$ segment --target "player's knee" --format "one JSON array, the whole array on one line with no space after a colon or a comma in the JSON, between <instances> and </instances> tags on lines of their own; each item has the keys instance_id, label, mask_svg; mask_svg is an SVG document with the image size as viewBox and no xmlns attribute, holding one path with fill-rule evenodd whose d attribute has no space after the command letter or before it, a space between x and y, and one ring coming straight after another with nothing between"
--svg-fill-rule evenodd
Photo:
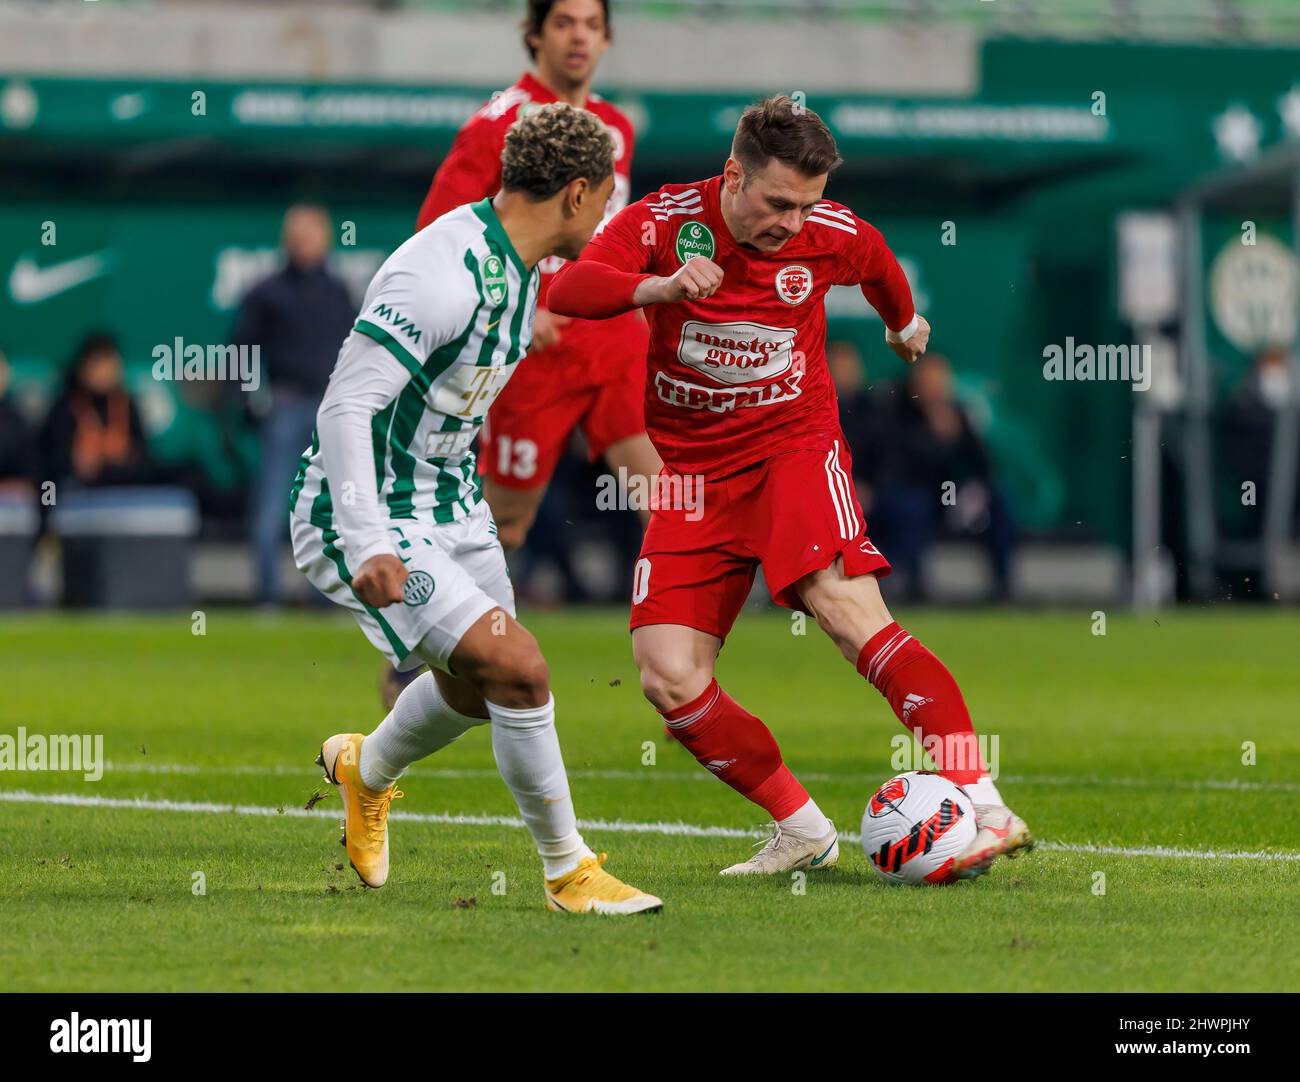
<instances>
[{"instance_id":1,"label":"player's knee","mask_svg":"<svg viewBox=\"0 0 1300 1082\"><path fill-rule=\"evenodd\" d=\"M511 552L521 547L526 539L530 522L522 518L505 519L497 522L498 532L498 539L503 549L507 552Z\"/></svg>"},{"instance_id":2,"label":"player's knee","mask_svg":"<svg viewBox=\"0 0 1300 1082\"><path fill-rule=\"evenodd\" d=\"M820 627L833 638L852 638L860 626L871 620L862 599L854 589L850 580L841 579L822 582L804 598Z\"/></svg>"},{"instance_id":3,"label":"player's knee","mask_svg":"<svg viewBox=\"0 0 1300 1082\"><path fill-rule=\"evenodd\" d=\"M640 678L643 695L658 710L663 712L679 708L698 696L708 685L712 674L691 659L660 658L642 659L640 669Z\"/></svg>"},{"instance_id":4,"label":"player's knee","mask_svg":"<svg viewBox=\"0 0 1300 1082\"><path fill-rule=\"evenodd\" d=\"M804 600L820 627L833 641L849 661L855 661L864 643L889 624L892 619L872 578L866 590L861 587L867 580L842 579L818 584L816 589L803 594Z\"/></svg>"},{"instance_id":5,"label":"player's knee","mask_svg":"<svg viewBox=\"0 0 1300 1082\"><path fill-rule=\"evenodd\" d=\"M482 694L488 701L500 706L521 709L545 705L549 696L549 668L535 640L529 634L526 641L519 642L504 649L484 667L479 676Z\"/></svg>"}]
</instances>

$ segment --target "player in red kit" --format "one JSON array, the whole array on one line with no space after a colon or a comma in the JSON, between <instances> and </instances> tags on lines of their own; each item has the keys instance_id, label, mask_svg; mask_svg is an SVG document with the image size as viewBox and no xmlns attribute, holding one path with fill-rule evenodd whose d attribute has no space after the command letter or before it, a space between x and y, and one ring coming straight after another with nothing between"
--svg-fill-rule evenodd
<instances>
[{"instance_id":1,"label":"player in red kit","mask_svg":"<svg viewBox=\"0 0 1300 1082\"><path fill-rule=\"evenodd\" d=\"M642 397L647 330L642 316L630 311L616 319L596 322L558 317L546 309L549 284L562 259L543 260L541 291L532 347L520 369L494 404L483 432L479 460L486 496L498 526L501 543L508 550L522 543L573 428L581 425L593 460L602 456L616 474L621 466L634 476L654 477L661 463L645 431ZM607 211L610 217L628 203L634 134L629 119L590 89L596 66L610 43L608 0L529 0L524 40L538 67L484 106L462 129L438 171L417 219L420 228L457 206L494 195L500 186L500 158L506 131L521 113L558 99L588 109L604 122L615 143L615 188Z\"/></svg>"},{"instance_id":2,"label":"player in red kit","mask_svg":"<svg viewBox=\"0 0 1300 1082\"><path fill-rule=\"evenodd\" d=\"M616 477L654 478L661 461L646 433L642 401L648 332L643 317L634 311L610 320L590 321L557 316L547 310L548 284L564 260L551 256L540 263L541 287L532 343L524 362L494 403L482 431L478 461L487 499L507 553L522 544L541 504L546 488L574 429L581 427L592 460L603 458ZM606 218L628 204L634 133L628 117L590 89L597 65L610 43L609 0L528 0L523 39L537 67L483 106L462 128L434 178L417 218L419 230L454 208L495 195L501 184L501 158L506 132L519 116L543 104L560 100L591 110L607 127L615 146L615 183ZM388 668L380 688L387 709L419 670L401 675Z\"/></svg>"},{"instance_id":3,"label":"player in red kit","mask_svg":"<svg viewBox=\"0 0 1300 1082\"><path fill-rule=\"evenodd\" d=\"M882 317L893 352L909 364L925 352L930 326L915 310L906 277L878 231L847 208L822 197L829 174L840 162L832 135L817 115L779 96L745 110L722 175L692 184L668 185L618 214L551 285L551 309L576 317L610 317L643 306L651 333L645 401L647 429L666 466L634 576L631 629L644 694L662 714L667 731L719 778L768 812L776 823L771 839L752 859L722 870L724 874L770 874L834 866L838 858L837 830L786 766L770 730L719 687L714 662L760 567L777 604L809 613L930 753L941 773L966 789L976 808L977 837L945 873L953 879L980 875L997 858L1033 845L1027 825L1006 807L983 764L962 693L944 664L892 619L876 581L891 569L866 532L825 356L825 293L832 285L856 285Z\"/></svg>"}]
</instances>

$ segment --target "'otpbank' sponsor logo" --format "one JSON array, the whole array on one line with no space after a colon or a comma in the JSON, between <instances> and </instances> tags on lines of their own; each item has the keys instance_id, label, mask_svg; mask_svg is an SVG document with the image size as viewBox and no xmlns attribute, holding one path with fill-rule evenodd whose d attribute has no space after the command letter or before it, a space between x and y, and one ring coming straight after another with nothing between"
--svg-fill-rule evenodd
<instances>
[{"instance_id":1,"label":"'otpbank' sponsor logo","mask_svg":"<svg viewBox=\"0 0 1300 1082\"><path fill-rule=\"evenodd\" d=\"M698 221L687 221L680 227L676 240L676 253L680 262L684 264L697 256L713 260L716 252L716 246L713 234L707 225Z\"/></svg>"},{"instance_id":2,"label":"'otpbank' sponsor logo","mask_svg":"<svg viewBox=\"0 0 1300 1082\"><path fill-rule=\"evenodd\" d=\"M727 384L749 383L782 375L792 367L795 330L791 328L778 328L750 322L737 322L716 324L687 320L682 326L677 357L684 364Z\"/></svg>"},{"instance_id":3,"label":"'otpbank' sponsor logo","mask_svg":"<svg viewBox=\"0 0 1300 1082\"><path fill-rule=\"evenodd\" d=\"M151 1058L151 1019L103 1019L81 1018L78 1012L72 1012L69 1019L54 1019L51 1024L50 1050L54 1053L92 1053L131 1054L133 1062L148 1062Z\"/></svg>"}]
</instances>

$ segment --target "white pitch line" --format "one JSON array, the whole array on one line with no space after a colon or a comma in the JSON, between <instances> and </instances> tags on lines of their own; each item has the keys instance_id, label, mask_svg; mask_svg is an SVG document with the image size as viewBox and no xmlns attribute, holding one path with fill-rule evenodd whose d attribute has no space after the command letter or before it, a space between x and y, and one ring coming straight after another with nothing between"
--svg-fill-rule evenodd
<instances>
[{"instance_id":1,"label":"white pitch line","mask_svg":"<svg viewBox=\"0 0 1300 1082\"><path fill-rule=\"evenodd\" d=\"M1176 779L1088 776L1001 775L995 780L1012 784L1069 787L1097 787L1147 789L1175 789L1200 792L1268 792L1291 793L1300 792L1300 783L1274 782L1255 782L1232 779Z\"/></svg>"},{"instance_id":2,"label":"white pitch line","mask_svg":"<svg viewBox=\"0 0 1300 1082\"><path fill-rule=\"evenodd\" d=\"M1089 844L1044 842L1036 845L1040 848L1056 851L1135 857L1185 858L1211 860L1253 860L1293 862L1300 861L1300 853L1257 851L1232 851L1196 850L1158 846L1148 847L1127 847L1101 846Z\"/></svg>"},{"instance_id":3,"label":"white pitch line","mask_svg":"<svg viewBox=\"0 0 1300 1082\"><path fill-rule=\"evenodd\" d=\"M22 790L0 791L0 802L44 804L66 806L210 814L235 814L244 816L338 819L342 809L306 809L296 806L284 807L177 801L163 799L94 797L68 793L36 793ZM619 820L583 819L578 821L583 829L630 833L646 833L683 836L748 838L765 836L765 831L715 826L703 826L679 822L640 822ZM405 812L395 809L389 816L391 820L447 825L526 827L524 821L516 816Z\"/></svg>"},{"instance_id":4,"label":"white pitch line","mask_svg":"<svg viewBox=\"0 0 1300 1082\"><path fill-rule=\"evenodd\" d=\"M339 811L332 809L313 809L179 801L139 798L94 797L67 793L38 793L17 790L0 792L0 802L209 814L233 814L268 818L280 816L315 819L338 819ZM1184 858L1210 860L1244 860L1300 862L1300 852L1190 850L1158 846L1146 847L1101 846L1077 843L1041 842L1037 846L1043 850L1129 857ZM696 837L745 838L765 837L766 831L665 821L652 822L594 819L579 819L578 824L583 830ZM525 827L524 821L515 816L421 813L394 811L389 815L392 820L443 825ZM845 831L840 833L840 840L860 845L860 834Z\"/></svg>"},{"instance_id":5,"label":"white pitch line","mask_svg":"<svg viewBox=\"0 0 1300 1082\"><path fill-rule=\"evenodd\" d=\"M1300 783L1246 781L1223 779L1170 779L1090 776L1029 775L1001 775L994 780L1006 783L1058 787L1156 789L1171 789L1198 792L1257 792L1300 793ZM105 773L136 773L166 775L259 776L289 776L309 775L319 768L308 765L242 765L202 766L184 763L107 761L104 765ZM567 772L570 779L589 780L700 782L714 781L714 775L702 770L678 771L649 767L638 770L600 769L572 769ZM488 768L434 768L412 767L403 776L446 780L467 779L499 779L498 771ZM883 779L884 774L799 772L800 780L817 783L859 783L873 786Z\"/></svg>"}]
</instances>

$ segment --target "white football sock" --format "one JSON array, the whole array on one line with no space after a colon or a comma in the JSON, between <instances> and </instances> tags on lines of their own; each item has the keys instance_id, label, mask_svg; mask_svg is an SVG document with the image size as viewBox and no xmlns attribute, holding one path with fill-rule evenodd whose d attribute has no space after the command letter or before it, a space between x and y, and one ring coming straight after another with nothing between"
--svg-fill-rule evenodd
<instances>
[{"instance_id":1,"label":"white football sock","mask_svg":"<svg viewBox=\"0 0 1300 1082\"><path fill-rule=\"evenodd\" d=\"M789 816L779 821L779 825L783 833L787 833L810 841L824 837L832 828L831 823L818 807L813 799L809 798L807 802Z\"/></svg>"},{"instance_id":2,"label":"white football sock","mask_svg":"<svg viewBox=\"0 0 1300 1082\"><path fill-rule=\"evenodd\" d=\"M364 738L361 748L359 767L363 785L372 790L381 791L393 784L409 765L450 744L470 728L488 724L491 719L470 717L455 711L444 699L432 672L425 672L403 689L392 710L373 732Z\"/></svg>"},{"instance_id":3,"label":"white football sock","mask_svg":"<svg viewBox=\"0 0 1300 1082\"><path fill-rule=\"evenodd\" d=\"M1003 799L988 774L984 774L976 782L966 784L961 787L971 799L974 804L1006 806Z\"/></svg>"},{"instance_id":4,"label":"white football sock","mask_svg":"<svg viewBox=\"0 0 1300 1082\"><path fill-rule=\"evenodd\" d=\"M578 833L575 814L554 722L554 699L552 695L543 707L511 709L488 702L487 707L491 716L493 749L500 774L513 795L543 860L545 877L551 880L573 870L583 858L594 855Z\"/></svg>"}]
</instances>

